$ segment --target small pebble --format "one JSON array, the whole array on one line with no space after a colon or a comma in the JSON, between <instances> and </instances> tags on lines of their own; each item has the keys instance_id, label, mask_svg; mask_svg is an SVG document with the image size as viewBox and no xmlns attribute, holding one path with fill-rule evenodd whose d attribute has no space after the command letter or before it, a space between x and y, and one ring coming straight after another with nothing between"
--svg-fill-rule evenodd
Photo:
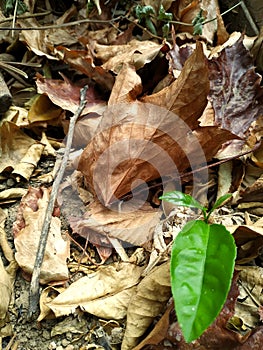
<instances>
[{"instance_id":1,"label":"small pebble","mask_svg":"<svg viewBox=\"0 0 263 350\"><path fill-rule=\"evenodd\" d=\"M68 339L64 339L61 341L61 345L64 347L67 347L65 346L69 345L70 341L66 340Z\"/></svg>"},{"instance_id":2,"label":"small pebble","mask_svg":"<svg viewBox=\"0 0 263 350\"><path fill-rule=\"evenodd\" d=\"M61 346L56 347L56 350L64 350L63 346L59 345Z\"/></svg>"},{"instance_id":3,"label":"small pebble","mask_svg":"<svg viewBox=\"0 0 263 350\"><path fill-rule=\"evenodd\" d=\"M73 336L71 332L67 332L66 335L66 339L70 341L73 339Z\"/></svg>"},{"instance_id":4,"label":"small pebble","mask_svg":"<svg viewBox=\"0 0 263 350\"><path fill-rule=\"evenodd\" d=\"M49 345L48 349L51 350L56 349L56 344L53 340Z\"/></svg>"},{"instance_id":5,"label":"small pebble","mask_svg":"<svg viewBox=\"0 0 263 350\"><path fill-rule=\"evenodd\" d=\"M74 350L74 345L70 344L64 349L67 350Z\"/></svg>"},{"instance_id":6,"label":"small pebble","mask_svg":"<svg viewBox=\"0 0 263 350\"><path fill-rule=\"evenodd\" d=\"M8 178L10 179L7 179L6 183L7 187L13 187L16 183L14 179L12 178Z\"/></svg>"}]
</instances>

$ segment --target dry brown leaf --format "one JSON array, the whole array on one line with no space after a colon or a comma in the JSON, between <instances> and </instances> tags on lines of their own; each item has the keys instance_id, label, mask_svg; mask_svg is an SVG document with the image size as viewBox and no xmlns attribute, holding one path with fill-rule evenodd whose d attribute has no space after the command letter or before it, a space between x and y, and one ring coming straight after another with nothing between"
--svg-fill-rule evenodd
<instances>
[{"instance_id":1,"label":"dry brown leaf","mask_svg":"<svg viewBox=\"0 0 263 350\"><path fill-rule=\"evenodd\" d=\"M46 132L42 132L42 136L40 142L40 143L44 145L44 149L42 155L47 156L57 157L56 156L56 152L54 148L47 137L45 133Z\"/></svg>"},{"instance_id":2,"label":"dry brown leaf","mask_svg":"<svg viewBox=\"0 0 263 350\"><path fill-rule=\"evenodd\" d=\"M229 38L229 34L226 29L224 23L223 19L220 13L220 9L218 7L216 12L217 18L217 45L221 45L225 43Z\"/></svg>"},{"instance_id":3,"label":"dry brown leaf","mask_svg":"<svg viewBox=\"0 0 263 350\"><path fill-rule=\"evenodd\" d=\"M208 62L209 66L209 76L211 88L209 98L215 111L215 123L225 129L229 130L234 134L243 137L250 126L263 112L263 89L260 85L261 80L261 76L255 72L253 60L249 52L245 47L243 43L243 35L233 46L224 49L217 58L213 58Z\"/></svg>"},{"instance_id":4,"label":"dry brown leaf","mask_svg":"<svg viewBox=\"0 0 263 350\"><path fill-rule=\"evenodd\" d=\"M40 236L47 206L49 198L49 190L45 188L39 189L34 189L30 188L27 194L23 197L18 214L17 219L13 226L14 238L14 242L16 250L15 257L19 265L25 273L32 274L33 269ZM59 281L68 279L68 271L66 261L69 255L69 241L62 238L61 233L61 223L58 217L52 216L50 230L40 275L41 283L47 283L51 281Z\"/></svg>"},{"instance_id":5,"label":"dry brown leaf","mask_svg":"<svg viewBox=\"0 0 263 350\"><path fill-rule=\"evenodd\" d=\"M43 94L44 95L37 95L34 100L34 101L31 106L28 113L28 119L30 123L40 122L44 123L48 123L53 120L57 120L61 114L62 113L62 109L55 105L49 98L49 97Z\"/></svg>"},{"instance_id":6,"label":"dry brown leaf","mask_svg":"<svg viewBox=\"0 0 263 350\"><path fill-rule=\"evenodd\" d=\"M67 28L61 28L51 29L53 28L46 30L35 30L25 31L27 30L21 32L21 41L24 41L30 49L32 51L38 56L45 56L49 59L54 60L59 60L54 54L54 45L71 45L76 43L78 41L74 35L74 31L68 32ZM35 18L29 18L25 19L20 19L17 21L22 28L27 27L39 27L39 24Z\"/></svg>"},{"instance_id":7,"label":"dry brown leaf","mask_svg":"<svg viewBox=\"0 0 263 350\"><path fill-rule=\"evenodd\" d=\"M168 306L167 309L161 318L157 323L153 329L138 345L133 348L133 350L140 350L145 348L145 346L150 345L156 345L162 342L165 338L168 331L170 325L171 313L174 313L174 305L172 301Z\"/></svg>"},{"instance_id":8,"label":"dry brown leaf","mask_svg":"<svg viewBox=\"0 0 263 350\"><path fill-rule=\"evenodd\" d=\"M121 349L124 350L132 350L151 324L154 319L163 309L171 295L170 276L170 262L168 261L153 269L139 284L128 306L126 330L124 336Z\"/></svg>"},{"instance_id":9,"label":"dry brown leaf","mask_svg":"<svg viewBox=\"0 0 263 350\"><path fill-rule=\"evenodd\" d=\"M31 122L36 121L46 120L47 118L52 119L57 116L52 116L52 111L54 107L59 110L56 106L63 108L61 109L72 111L70 112L75 113L79 105L80 93L81 86L78 86L72 83L72 82L62 74L63 80L53 79L47 79L43 77L38 73L36 83L39 93L47 94L50 100L56 105L51 108L47 108L48 98L44 95L39 98L44 100L40 109L40 112L38 108L36 113L33 116L32 106L29 112L30 120ZM82 115L92 112L98 112L103 111L104 105L105 107L105 102L101 100L93 87L89 87L86 94L86 104L84 109ZM45 106L45 113L43 116L43 108ZM49 101L50 106L52 107L50 103Z\"/></svg>"},{"instance_id":10,"label":"dry brown leaf","mask_svg":"<svg viewBox=\"0 0 263 350\"><path fill-rule=\"evenodd\" d=\"M199 0L201 1L196 0L192 1L193 0L182 0L178 2L176 10L173 15L181 22L192 24L192 22L199 14L201 9L203 11L202 14L206 21L210 20L210 22L204 25L202 29L202 35L208 42L213 43L214 36L217 31L217 21L211 19L214 19L217 11L219 7L217 0ZM182 32L186 32L193 33L193 26L180 25L178 30Z\"/></svg>"},{"instance_id":11,"label":"dry brown leaf","mask_svg":"<svg viewBox=\"0 0 263 350\"><path fill-rule=\"evenodd\" d=\"M11 189L4 190L0 192L0 201L5 201L9 199L11 200L14 199L20 198L26 194L27 192L28 191L24 188L9 188Z\"/></svg>"},{"instance_id":12,"label":"dry brown leaf","mask_svg":"<svg viewBox=\"0 0 263 350\"><path fill-rule=\"evenodd\" d=\"M95 66L92 59L88 54L87 51L82 50L71 50L67 48L62 46L57 46L55 51L59 56L62 59L67 63L73 68L81 72L89 77L102 87L108 91L111 91L112 87L114 83L114 77L105 69L101 66Z\"/></svg>"},{"instance_id":13,"label":"dry brown leaf","mask_svg":"<svg viewBox=\"0 0 263 350\"><path fill-rule=\"evenodd\" d=\"M115 104L135 101L137 96L142 92L142 85L140 77L137 75L134 67L124 63L115 81L108 103L108 105L113 105Z\"/></svg>"},{"instance_id":14,"label":"dry brown leaf","mask_svg":"<svg viewBox=\"0 0 263 350\"><path fill-rule=\"evenodd\" d=\"M251 50L251 54L253 55L255 62L255 64L259 71L263 71L263 25L260 30L260 32Z\"/></svg>"},{"instance_id":15,"label":"dry brown leaf","mask_svg":"<svg viewBox=\"0 0 263 350\"><path fill-rule=\"evenodd\" d=\"M240 318L247 329L251 329L256 328L259 322L259 306L263 304L262 288L263 288L262 278L263 272L263 268L258 266L236 266L236 268L239 272L239 287L240 295L237 301L235 309L235 316Z\"/></svg>"},{"instance_id":16,"label":"dry brown leaf","mask_svg":"<svg viewBox=\"0 0 263 350\"><path fill-rule=\"evenodd\" d=\"M159 53L163 45L158 44L154 42L145 40L144 41L134 40L125 45L104 45L96 44L95 47L96 53L96 57L104 62L102 66L104 69L113 71L115 73L119 73L121 68L124 63L134 66L137 70L143 67L147 63L151 62Z\"/></svg>"},{"instance_id":17,"label":"dry brown leaf","mask_svg":"<svg viewBox=\"0 0 263 350\"><path fill-rule=\"evenodd\" d=\"M11 172L14 168L21 160L25 156L29 149L33 144L37 144L37 142L22 132L14 123L9 122L5 122L1 125L0 132L0 152L1 156L0 161L0 172L7 171Z\"/></svg>"},{"instance_id":18,"label":"dry brown leaf","mask_svg":"<svg viewBox=\"0 0 263 350\"><path fill-rule=\"evenodd\" d=\"M84 218L80 218L76 222L75 218L69 219L73 232L77 233L89 241L97 246L112 246L107 238L108 237L114 237L133 245L139 246L147 242L151 241L154 228L159 221L161 215L161 211L153 208L148 204L142 202L138 203L138 202L123 204L123 208L119 207L113 208L105 208L99 201L94 201L88 208ZM102 236L99 242L98 238L98 234Z\"/></svg>"},{"instance_id":19,"label":"dry brown leaf","mask_svg":"<svg viewBox=\"0 0 263 350\"><path fill-rule=\"evenodd\" d=\"M238 249L237 254L237 263L242 264L250 262L259 255L259 252L263 245L263 230L262 226L252 225L240 225L238 226L227 226L227 229L233 234Z\"/></svg>"},{"instance_id":20,"label":"dry brown leaf","mask_svg":"<svg viewBox=\"0 0 263 350\"><path fill-rule=\"evenodd\" d=\"M140 100L143 102L149 103L163 107L178 115L193 131L198 125L198 119L201 115L207 103L207 97L209 90L208 69L207 60L203 52L201 43L197 42L195 51L193 53L186 61L180 75L179 75L178 79L169 86L157 93L149 96L144 97Z\"/></svg>"},{"instance_id":21,"label":"dry brown leaf","mask_svg":"<svg viewBox=\"0 0 263 350\"><path fill-rule=\"evenodd\" d=\"M102 266L94 273L81 278L77 281L71 284L70 287L60 294L50 302L46 304L54 313L58 317L63 315L67 315L74 312L79 307L83 310L99 317L110 319L120 319L125 318L129 301L133 292L133 288L139 281L143 268L129 263L116 263L106 266ZM39 318L43 318L41 314Z\"/></svg>"},{"instance_id":22,"label":"dry brown leaf","mask_svg":"<svg viewBox=\"0 0 263 350\"><path fill-rule=\"evenodd\" d=\"M42 291L39 299L40 313L40 314L37 320L39 322L46 318L53 318L55 317L53 313L49 307L46 305L49 303L58 295L64 291L65 291L65 288L63 287L48 286Z\"/></svg>"},{"instance_id":23,"label":"dry brown leaf","mask_svg":"<svg viewBox=\"0 0 263 350\"><path fill-rule=\"evenodd\" d=\"M21 32L21 41L24 41L30 49L32 51L38 56L45 56L49 59L54 60L58 60L58 58L53 55L51 50L52 46L51 43L48 38L48 31L40 30L34 30L26 31L26 30ZM20 26L23 28L24 27L38 27L39 25L36 19L34 18L31 18L27 19L21 19L18 21Z\"/></svg>"},{"instance_id":24,"label":"dry brown leaf","mask_svg":"<svg viewBox=\"0 0 263 350\"><path fill-rule=\"evenodd\" d=\"M97 128L101 120L101 115L96 113L88 113L87 115L83 115L77 122L75 125L73 138L72 145L75 149L82 149L86 147L86 146L91 140L95 134ZM64 132L66 134L68 133L69 121L68 119L62 121Z\"/></svg>"},{"instance_id":25,"label":"dry brown leaf","mask_svg":"<svg viewBox=\"0 0 263 350\"><path fill-rule=\"evenodd\" d=\"M15 164L12 174L17 179L21 179L19 178L25 179L28 181L33 173L43 153L45 146L45 145L40 143L36 143L31 146L30 147L25 155L20 161L16 166Z\"/></svg>"},{"instance_id":26,"label":"dry brown leaf","mask_svg":"<svg viewBox=\"0 0 263 350\"><path fill-rule=\"evenodd\" d=\"M133 102L134 103L109 106L105 112L99 125L95 136L85 149L80 158L78 168L84 175L88 188L103 203L107 206L128 193L140 184L162 177L178 178L179 174L190 166L194 168L203 165L214 156L223 143L234 137L230 132L213 127L198 128L193 132L183 120L167 110L148 103ZM146 190L148 186L144 185L144 200Z\"/></svg>"}]
</instances>

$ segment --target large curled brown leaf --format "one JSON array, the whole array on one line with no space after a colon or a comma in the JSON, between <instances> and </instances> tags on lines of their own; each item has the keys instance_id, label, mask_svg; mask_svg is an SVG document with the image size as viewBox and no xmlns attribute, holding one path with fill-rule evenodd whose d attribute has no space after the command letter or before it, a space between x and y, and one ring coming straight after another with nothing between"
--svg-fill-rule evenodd
<instances>
[{"instance_id":1,"label":"large curled brown leaf","mask_svg":"<svg viewBox=\"0 0 263 350\"><path fill-rule=\"evenodd\" d=\"M140 183L166 177L179 179L179 175L190 166L194 168L203 165L213 157L224 142L234 138L228 131L213 127L199 127L199 119L207 103L207 96L209 88L207 60L204 56L201 43L197 43L196 49L186 61L179 77L173 84L150 96L146 96L139 101L134 101L141 88L140 80L134 69L128 65L124 65L116 79L109 102L109 107L104 113L95 135L81 156L78 169L84 174L89 190L101 200L106 206L127 194Z\"/></svg>"},{"instance_id":2,"label":"large curled brown leaf","mask_svg":"<svg viewBox=\"0 0 263 350\"><path fill-rule=\"evenodd\" d=\"M193 132L181 118L163 108L148 103L134 102L134 103L115 105L109 107L105 112L99 125L95 136L85 149L80 158L78 169L84 174L88 188L107 206L118 198L120 198L128 193L142 181L147 182L162 177L178 178L179 174L190 166L194 168L204 164L213 157L224 142L234 137L230 132L213 127L198 128Z\"/></svg>"},{"instance_id":3,"label":"large curled brown leaf","mask_svg":"<svg viewBox=\"0 0 263 350\"><path fill-rule=\"evenodd\" d=\"M263 89L260 85L261 80L261 76L255 72L253 61L251 56L243 44L243 36L231 47L227 47L220 53L219 57L209 60L209 76L211 89L209 98L215 111L215 122L223 128L229 130L242 138L252 122L256 120L259 115L263 113Z\"/></svg>"},{"instance_id":4,"label":"large curled brown leaf","mask_svg":"<svg viewBox=\"0 0 263 350\"><path fill-rule=\"evenodd\" d=\"M198 125L198 119L201 115L207 103L207 95L209 91L208 69L207 60L203 52L201 43L197 42L195 51L193 53L186 61L180 75L176 81L159 92L149 96L145 96L141 101L154 104L167 109L178 115L193 131Z\"/></svg>"}]
</instances>

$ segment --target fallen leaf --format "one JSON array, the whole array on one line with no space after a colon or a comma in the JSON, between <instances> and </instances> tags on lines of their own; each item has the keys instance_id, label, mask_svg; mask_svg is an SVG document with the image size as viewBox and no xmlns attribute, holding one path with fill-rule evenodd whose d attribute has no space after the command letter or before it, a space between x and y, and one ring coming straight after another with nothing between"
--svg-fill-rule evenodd
<instances>
[{"instance_id":1,"label":"fallen leaf","mask_svg":"<svg viewBox=\"0 0 263 350\"><path fill-rule=\"evenodd\" d=\"M32 51L38 56L46 56L48 59L53 60L58 60L58 58L54 56L52 50L53 46L48 37L48 31L40 30L34 30L26 31L26 30L21 32L21 41L24 41L30 49ZM26 27L39 27L39 24L35 18L30 18L28 19L21 19L18 21L20 26L23 28Z\"/></svg>"},{"instance_id":2,"label":"fallen leaf","mask_svg":"<svg viewBox=\"0 0 263 350\"><path fill-rule=\"evenodd\" d=\"M29 149L33 144L38 144L35 140L31 138L21 131L14 123L9 122L5 122L1 125L0 132L0 152L1 156L0 161L0 173L4 171L7 172L11 172L14 168L21 160L25 156Z\"/></svg>"},{"instance_id":3,"label":"fallen leaf","mask_svg":"<svg viewBox=\"0 0 263 350\"><path fill-rule=\"evenodd\" d=\"M127 64L123 64L122 68L116 78L108 103L108 105L112 105L122 103L135 101L137 96L142 92L142 85L140 77L137 75L134 67Z\"/></svg>"},{"instance_id":4,"label":"fallen leaf","mask_svg":"<svg viewBox=\"0 0 263 350\"><path fill-rule=\"evenodd\" d=\"M20 198L24 196L27 192L28 191L24 188L9 188L11 189L4 190L0 192L0 201L4 201L10 199L10 200Z\"/></svg>"},{"instance_id":5,"label":"fallen leaf","mask_svg":"<svg viewBox=\"0 0 263 350\"><path fill-rule=\"evenodd\" d=\"M23 197L18 214L17 219L13 226L14 242L16 250L15 259L24 272L28 274L32 274L44 218L49 198L49 190L45 188L39 189L34 189L30 188L27 194ZM51 281L59 281L68 279L68 271L66 261L69 255L69 242L61 237L61 223L58 217L52 216L50 230L40 275L40 279L41 283L47 283Z\"/></svg>"},{"instance_id":6,"label":"fallen leaf","mask_svg":"<svg viewBox=\"0 0 263 350\"><path fill-rule=\"evenodd\" d=\"M73 68L81 72L87 76L91 78L98 84L108 91L111 91L114 81L114 77L105 69L101 66L95 66L92 59L88 54L87 51L81 50L71 50L67 48L62 46L58 46L55 50L56 54Z\"/></svg>"},{"instance_id":7,"label":"fallen leaf","mask_svg":"<svg viewBox=\"0 0 263 350\"><path fill-rule=\"evenodd\" d=\"M15 164L12 174L16 179L20 179L20 178L24 179L29 180L34 171L37 166L40 159L43 153L45 146L45 145L40 143L36 143L31 146L30 147L25 155L20 161L16 166Z\"/></svg>"},{"instance_id":8,"label":"fallen leaf","mask_svg":"<svg viewBox=\"0 0 263 350\"><path fill-rule=\"evenodd\" d=\"M192 132L186 123L173 113L149 103L134 102L132 103L109 106L103 115L94 137L82 153L78 167L85 177L87 188L106 206L127 194L144 181L146 182L160 178L179 179L179 174L190 166L194 168L207 163L216 153L223 143L235 137L227 131L214 127L201 127ZM144 194L149 190L144 183ZM148 198L146 193L144 199Z\"/></svg>"},{"instance_id":9,"label":"fallen leaf","mask_svg":"<svg viewBox=\"0 0 263 350\"><path fill-rule=\"evenodd\" d=\"M96 44L94 48L96 52L96 58L102 60L103 64L102 67L107 70L110 70L117 74L125 63L134 66L137 70L143 67L147 63L151 62L160 52L163 45L158 44L154 42L145 40L144 41L134 40L125 45L104 45Z\"/></svg>"},{"instance_id":10,"label":"fallen leaf","mask_svg":"<svg viewBox=\"0 0 263 350\"><path fill-rule=\"evenodd\" d=\"M52 102L47 96L43 94L44 95L37 95L34 100L28 112L28 119L30 123L40 122L44 122L48 123L52 120L57 120L61 114L62 113L62 109L52 103Z\"/></svg>"},{"instance_id":11,"label":"fallen leaf","mask_svg":"<svg viewBox=\"0 0 263 350\"><path fill-rule=\"evenodd\" d=\"M77 43L77 38L73 31L69 32L68 28L51 28L44 30L31 30L29 31L25 30L21 32L21 41L24 41L30 49L32 51L38 56L45 56L49 59L54 60L59 60L54 54L54 46L63 45L67 45L69 46ZM35 18L22 19L21 18L17 21L22 28L27 27L38 27L40 26L38 22ZM61 18L56 22L62 24Z\"/></svg>"},{"instance_id":12,"label":"fallen leaf","mask_svg":"<svg viewBox=\"0 0 263 350\"><path fill-rule=\"evenodd\" d=\"M123 209L121 206L117 207L105 208L99 201L95 201L88 206L88 208L84 218L75 219L69 217L69 222L73 231L97 246L112 246L108 238L111 237L117 238L132 245L140 246L147 242L151 241L154 228L160 219L161 211L152 208L149 204L141 202L127 202L127 204L123 203Z\"/></svg>"},{"instance_id":13,"label":"fallen leaf","mask_svg":"<svg viewBox=\"0 0 263 350\"><path fill-rule=\"evenodd\" d=\"M217 58L212 58L209 62L209 78L211 88L209 98L215 111L215 123L225 129L229 130L234 134L243 137L248 129L252 122L256 120L259 115L263 113L263 89L260 85L261 80L261 76L255 72L253 61L251 56L245 48L243 44L243 35L233 46L224 49Z\"/></svg>"},{"instance_id":14,"label":"fallen leaf","mask_svg":"<svg viewBox=\"0 0 263 350\"><path fill-rule=\"evenodd\" d=\"M142 336L150 326L154 319L163 309L171 295L170 274L170 260L154 268L138 285L134 294L131 299L128 307L126 328L121 348L123 350L129 350L134 348L137 344Z\"/></svg>"},{"instance_id":15,"label":"fallen leaf","mask_svg":"<svg viewBox=\"0 0 263 350\"><path fill-rule=\"evenodd\" d=\"M242 264L250 262L259 255L260 250L263 245L263 229L261 226L251 225L241 225L237 226L227 226L227 228L234 236L237 247L237 258L236 260L238 264Z\"/></svg>"},{"instance_id":16,"label":"fallen leaf","mask_svg":"<svg viewBox=\"0 0 263 350\"><path fill-rule=\"evenodd\" d=\"M39 93L46 94L53 103L63 109L71 111L74 114L79 106L80 92L81 86L78 86L72 83L72 82L62 74L63 80L53 79L47 79L43 77L38 73L36 83ZM98 113L103 110L104 105L105 107L105 102L100 99L94 88L90 86L87 91L86 96L86 104L84 109L82 115L92 112L96 112ZM30 122L38 121L43 113L42 112L41 116L38 110L36 116L32 116ZM51 111L47 107L45 101L45 110L47 115L49 115L49 119L52 119L52 113L50 117ZM46 98L45 95L41 98L47 100L47 96ZM32 108L32 106L29 113L29 116Z\"/></svg>"},{"instance_id":17,"label":"fallen leaf","mask_svg":"<svg viewBox=\"0 0 263 350\"><path fill-rule=\"evenodd\" d=\"M247 329L248 332L250 329L254 329L258 326L260 319L259 310L259 306L262 305L263 300L262 295L262 286L263 288L262 280L263 268L259 266L239 266L238 264L236 268L239 272L239 288L240 294L236 304L235 311L235 316L240 318L244 325L243 330Z\"/></svg>"},{"instance_id":18,"label":"fallen leaf","mask_svg":"<svg viewBox=\"0 0 263 350\"><path fill-rule=\"evenodd\" d=\"M106 266L102 266L94 273L81 278L72 284L63 292L56 297L50 302L46 304L54 313L58 317L72 313L79 307L86 312L91 313L96 316L108 319L120 319L125 318L129 301L134 290L134 287L139 281L143 268L129 263L116 263Z\"/></svg>"},{"instance_id":19,"label":"fallen leaf","mask_svg":"<svg viewBox=\"0 0 263 350\"><path fill-rule=\"evenodd\" d=\"M209 91L208 68L207 60L203 52L201 43L197 42L195 50L186 61L178 78L169 86L163 89L159 92L155 94L143 97L141 100L142 102L149 103L163 107L178 115L193 131L198 125L198 120L206 106L207 102L207 95Z\"/></svg>"}]
</instances>

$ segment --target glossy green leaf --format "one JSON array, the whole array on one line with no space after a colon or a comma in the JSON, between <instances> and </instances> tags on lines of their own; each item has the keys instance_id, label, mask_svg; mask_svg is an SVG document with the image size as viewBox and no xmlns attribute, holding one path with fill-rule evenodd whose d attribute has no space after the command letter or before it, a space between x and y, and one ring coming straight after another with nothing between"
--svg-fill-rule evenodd
<instances>
[{"instance_id":1,"label":"glossy green leaf","mask_svg":"<svg viewBox=\"0 0 263 350\"><path fill-rule=\"evenodd\" d=\"M210 211L211 212L212 212L216 209L220 207L223 203L231 197L232 197L232 194L228 194L230 193L226 194L220 197L215 203Z\"/></svg>"},{"instance_id":2,"label":"glossy green leaf","mask_svg":"<svg viewBox=\"0 0 263 350\"><path fill-rule=\"evenodd\" d=\"M197 208L203 211L203 212L206 211L206 208L205 208L189 194L185 194L179 191L170 191L172 192L167 192L163 194L160 198L161 199L172 203L179 206L184 206L193 208Z\"/></svg>"},{"instance_id":3,"label":"glossy green leaf","mask_svg":"<svg viewBox=\"0 0 263 350\"><path fill-rule=\"evenodd\" d=\"M210 225L200 220L188 222L180 232L173 243L171 259L171 278L172 292L175 304L175 308L179 323L186 341L189 342L198 338L215 319L219 313L226 299L231 283L234 268L236 253L236 246L233 238L223 225L214 224Z\"/></svg>"}]
</instances>

